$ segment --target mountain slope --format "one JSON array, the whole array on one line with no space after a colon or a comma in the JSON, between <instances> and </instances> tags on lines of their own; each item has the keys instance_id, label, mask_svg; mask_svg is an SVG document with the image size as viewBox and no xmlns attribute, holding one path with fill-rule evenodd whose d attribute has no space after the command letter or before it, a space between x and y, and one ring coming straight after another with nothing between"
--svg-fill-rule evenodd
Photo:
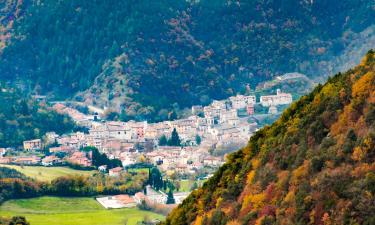
<instances>
[{"instance_id":1,"label":"mountain slope","mask_svg":"<svg viewBox=\"0 0 375 225\"><path fill-rule=\"evenodd\" d=\"M363 53L363 45L374 45L375 29L374 21L375 13L374 2L365 0L349 0L317 1L289 0L281 2L276 0L267 1L259 0L254 1L208 0L195 1L175 0L148 1L142 0L110 1L88 0L77 1L71 0L62 1L52 0L33 1L25 0L22 17L15 22L13 39L0 58L0 78L13 81L28 90L42 94L49 93L59 98L73 97L78 91L77 99L102 107L107 106L117 111L125 110L127 114L138 119L158 120L167 111L182 109L193 104L207 104L212 99L221 99L245 90L248 83L254 88L259 82L267 80L276 75L296 71L306 74L310 77L318 77L323 74L329 74L341 64L359 60L359 58L345 58L338 62L330 60L346 52L357 51ZM351 45L351 40L364 36L355 45Z\"/></svg>"},{"instance_id":2,"label":"mountain slope","mask_svg":"<svg viewBox=\"0 0 375 225\"><path fill-rule=\"evenodd\" d=\"M24 1L20 0L4 0L0 2L0 53L2 52L3 48L7 45L12 33L11 31L13 27L14 21L16 19L20 16L20 9Z\"/></svg>"},{"instance_id":3,"label":"mountain slope","mask_svg":"<svg viewBox=\"0 0 375 225\"><path fill-rule=\"evenodd\" d=\"M47 132L53 131L60 134L72 131L75 127L74 122L67 116L59 114L45 105L25 97L20 94L18 90L0 84L0 147L14 147L21 146L23 141L29 139L40 138Z\"/></svg>"},{"instance_id":4,"label":"mountain slope","mask_svg":"<svg viewBox=\"0 0 375 225\"><path fill-rule=\"evenodd\" d=\"M229 156L228 160L204 186L193 193L169 215L165 223L173 225L192 224L305 224L375 224L375 81L375 52L370 50L359 66L343 74L339 74L329 79L325 85L319 86L310 94L303 97L284 112L280 119L272 125L264 128L253 136L246 147Z\"/></svg>"}]
</instances>

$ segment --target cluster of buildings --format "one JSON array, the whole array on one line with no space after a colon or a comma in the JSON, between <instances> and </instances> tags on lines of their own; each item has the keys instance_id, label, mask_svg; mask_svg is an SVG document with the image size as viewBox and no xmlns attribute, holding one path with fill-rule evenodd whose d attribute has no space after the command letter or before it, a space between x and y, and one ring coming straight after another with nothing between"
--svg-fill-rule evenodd
<instances>
[{"instance_id":1,"label":"cluster of buildings","mask_svg":"<svg viewBox=\"0 0 375 225\"><path fill-rule=\"evenodd\" d=\"M180 147L168 146L159 146L159 148L151 152L145 154L145 156L149 161L155 165L157 165L159 169L167 174L171 174L176 172L180 174L194 174L201 169L205 167L217 167L221 166L224 162L223 157L217 157L211 156L207 150L207 147L193 146Z\"/></svg>"},{"instance_id":2,"label":"cluster of buildings","mask_svg":"<svg viewBox=\"0 0 375 225\"><path fill-rule=\"evenodd\" d=\"M99 197L95 199L103 206L103 207L107 209L130 208L135 207L143 203L141 202L144 201L149 205L153 205L157 204L166 205L167 199L167 194L161 191L156 191L149 186L145 186L147 191L145 193L141 192L137 192L136 194L132 196L124 194L117 195L111 196ZM189 194L189 192L177 192L173 194L175 200L175 204L180 204Z\"/></svg>"},{"instance_id":3,"label":"cluster of buildings","mask_svg":"<svg viewBox=\"0 0 375 225\"><path fill-rule=\"evenodd\" d=\"M206 166L217 167L223 163L223 157L214 157L209 154L209 149L234 145L245 145L252 134L259 128L256 120L252 119L255 113L255 105L259 104L265 107L269 107L272 112L277 105L289 104L293 101L291 94L277 90L277 95L261 96L258 103L255 95L238 95L219 101L215 100L209 105L204 107L199 105L192 106L190 117L172 121L166 121L155 123L129 121L125 122L115 121L101 121L98 115L86 115L61 103L57 103L53 107L56 111L70 115L77 123L88 128L88 133L77 132L60 136L53 132L47 133L43 139L28 140L23 143L24 151L36 151L48 148L51 155L42 159L37 157L0 158L0 162L5 161L22 164L40 164L48 166L56 165L65 162L76 164L86 167L92 165L91 156L85 152L80 151L83 147L90 146L98 148L100 152L105 153L110 158L116 158L121 160L124 166L146 161L152 162L164 171L172 171L182 173L192 173ZM183 147L175 146L158 146L160 137L165 136L169 138L174 128L179 135Z\"/></svg>"},{"instance_id":4,"label":"cluster of buildings","mask_svg":"<svg viewBox=\"0 0 375 225\"><path fill-rule=\"evenodd\" d=\"M61 149L61 151L52 152L52 154L41 157L37 155L31 155L9 156L0 156L0 164L8 164L27 165L31 165L54 166L58 166L65 165L68 163L78 165L84 167L92 167L92 157L91 152L82 152L77 149L67 148L63 146L55 148ZM64 153L62 156L56 156L58 152ZM39 149L32 149L37 151L41 149ZM31 149L26 150L31 152Z\"/></svg>"}]
</instances>

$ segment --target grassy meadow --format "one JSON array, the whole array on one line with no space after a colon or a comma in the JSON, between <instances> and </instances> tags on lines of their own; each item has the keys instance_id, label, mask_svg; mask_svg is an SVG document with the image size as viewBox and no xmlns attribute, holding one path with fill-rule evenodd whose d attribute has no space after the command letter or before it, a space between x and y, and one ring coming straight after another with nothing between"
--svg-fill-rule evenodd
<instances>
[{"instance_id":1,"label":"grassy meadow","mask_svg":"<svg viewBox=\"0 0 375 225\"><path fill-rule=\"evenodd\" d=\"M189 180L182 180L178 181L180 182L180 190L178 191L183 192L190 192L192 187L193 187L194 181ZM195 181L197 183L198 187L201 187L206 180L199 180Z\"/></svg>"},{"instance_id":2,"label":"grassy meadow","mask_svg":"<svg viewBox=\"0 0 375 225\"><path fill-rule=\"evenodd\" d=\"M120 209L114 209L108 210L104 208L93 198L79 198L45 197L40 197L38 198L11 200L6 202L0 206L0 216L9 217L19 215L25 216L31 225L48 225L52 224L61 225L122 225L134 225L145 218L162 220L165 217L151 212L139 210L138 208Z\"/></svg>"},{"instance_id":3,"label":"grassy meadow","mask_svg":"<svg viewBox=\"0 0 375 225\"><path fill-rule=\"evenodd\" d=\"M50 181L56 178L61 176L72 175L86 175L91 176L96 171L90 171L76 170L71 168L65 167L54 167L32 166L26 166L10 165L0 164L0 167L6 167L15 169L20 172L27 176L35 179L41 181Z\"/></svg>"}]
</instances>

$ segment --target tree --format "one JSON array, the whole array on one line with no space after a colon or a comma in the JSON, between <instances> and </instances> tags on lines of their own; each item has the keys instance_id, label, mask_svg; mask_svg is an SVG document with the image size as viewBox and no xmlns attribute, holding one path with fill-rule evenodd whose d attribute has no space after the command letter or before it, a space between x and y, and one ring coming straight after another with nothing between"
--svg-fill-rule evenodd
<instances>
[{"instance_id":1,"label":"tree","mask_svg":"<svg viewBox=\"0 0 375 225\"><path fill-rule=\"evenodd\" d=\"M119 119L124 122L128 121L129 119L129 117L128 117L125 109L122 109L120 114Z\"/></svg>"},{"instance_id":2,"label":"tree","mask_svg":"<svg viewBox=\"0 0 375 225\"><path fill-rule=\"evenodd\" d=\"M355 145L356 140L357 142L357 137L353 129L349 129L348 133L347 133L345 141L343 147L343 152L347 154L351 154Z\"/></svg>"},{"instance_id":3,"label":"tree","mask_svg":"<svg viewBox=\"0 0 375 225\"><path fill-rule=\"evenodd\" d=\"M143 191L144 193L144 195L147 195L147 188L145 186Z\"/></svg>"},{"instance_id":4,"label":"tree","mask_svg":"<svg viewBox=\"0 0 375 225\"><path fill-rule=\"evenodd\" d=\"M168 145L173 146L181 146L181 141L177 132L177 131L175 127L172 132L172 134L170 140L168 141Z\"/></svg>"},{"instance_id":5,"label":"tree","mask_svg":"<svg viewBox=\"0 0 375 225\"><path fill-rule=\"evenodd\" d=\"M180 181L176 181L175 183L175 187L177 191L179 191L181 187L181 185Z\"/></svg>"},{"instance_id":6,"label":"tree","mask_svg":"<svg viewBox=\"0 0 375 225\"><path fill-rule=\"evenodd\" d=\"M31 223L27 222L27 221L25 217L21 216L16 216L12 218L9 224L10 225L28 225Z\"/></svg>"},{"instance_id":7,"label":"tree","mask_svg":"<svg viewBox=\"0 0 375 225\"><path fill-rule=\"evenodd\" d=\"M105 153L100 153L98 149L94 147L90 146L83 148L83 151L89 153L91 152L92 158L92 162L95 167L98 167L102 165L107 165L108 169L112 169L113 168L122 166L122 162L118 159L109 159Z\"/></svg>"},{"instance_id":8,"label":"tree","mask_svg":"<svg viewBox=\"0 0 375 225\"><path fill-rule=\"evenodd\" d=\"M168 116L168 120L176 120L177 118L177 113L174 111L173 111L169 113Z\"/></svg>"},{"instance_id":9,"label":"tree","mask_svg":"<svg viewBox=\"0 0 375 225\"><path fill-rule=\"evenodd\" d=\"M149 182L151 186L157 190L160 190L163 186L162 177L161 173L158 169L158 168L155 167L151 169L150 178Z\"/></svg>"},{"instance_id":10,"label":"tree","mask_svg":"<svg viewBox=\"0 0 375 225\"><path fill-rule=\"evenodd\" d=\"M196 135L195 140L197 145L200 145L201 143L201 137L198 135Z\"/></svg>"},{"instance_id":11,"label":"tree","mask_svg":"<svg viewBox=\"0 0 375 225\"><path fill-rule=\"evenodd\" d=\"M191 191L192 191L198 188L198 186L197 181L196 183L195 181L191 187Z\"/></svg>"},{"instance_id":12,"label":"tree","mask_svg":"<svg viewBox=\"0 0 375 225\"><path fill-rule=\"evenodd\" d=\"M173 195L173 191L171 190L169 190L167 198L166 204L175 204L175 200Z\"/></svg>"},{"instance_id":13,"label":"tree","mask_svg":"<svg viewBox=\"0 0 375 225\"><path fill-rule=\"evenodd\" d=\"M159 139L159 146L163 146L167 145L168 141L165 135L162 135Z\"/></svg>"}]
</instances>

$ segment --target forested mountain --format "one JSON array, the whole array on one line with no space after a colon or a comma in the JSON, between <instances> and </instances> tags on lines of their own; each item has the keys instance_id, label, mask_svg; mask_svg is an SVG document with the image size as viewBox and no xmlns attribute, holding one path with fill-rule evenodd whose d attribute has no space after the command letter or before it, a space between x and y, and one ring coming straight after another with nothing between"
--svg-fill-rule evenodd
<instances>
[{"instance_id":1,"label":"forested mountain","mask_svg":"<svg viewBox=\"0 0 375 225\"><path fill-rule=\"evenodd\" d=\"M75 125L71 119L67 116L61 115L44 105L21 95L18 90L8 87L4 85L0 85L0 147L13 147L20 146L24 140L36 138L40 138L47 132L53 131L60 134L71 131L75 128Z\"/></svg>"},{"instance_id":2,"label":"forested mountain","mask_svg":"<svg viewBox=\"0 0 375 225\"><path fill-rule=\"evenodd\" d=\"M362 0L319 0L315 1L301 0L271 1L257 0L252 1L208 0L195 1L175 0L147 1L143 0L63 0L24 0L12 27L12 37L0 58L0 79L10 80L27 90L42 94L49 93L59 98L76 97L76 99L100 106L108 106L117 111L122 111L129 118L159 120L165 117L169 113L196 104L206 104L212 99L220 99L239 92L244 92L248 82L253 89L257 83L283 73L296 71L315 77L335 71L344 63L354 63L357 58L346 57L348 52L363 53L364 46L373 46L375 42L374 16L375 18L374 1Z\"/></svg>"},{"instance_id":3,"label":"forested mountain","mask_svg":"<svg viewBox=\"0 0 375 225\"><path fill-rule=\"evenodd\" d=\"M0 1L0 54L2 50L5 47L11 36L13 25L14 20L19 16L21 6L23 1L21 0L4 0Z\"/></svg>"},{"instance_id":4,"label":"forested mountain","mask_svg":"<svg viewBox=\"0 0 375 225\"><path fill-rule=\"evenodd\" d=\"M339 74L329 79L327 83L319 86L310 94L303 97L284 112L279 120L256 133L250 140L246 147L229 156L228 161L199 189L195 191L167 217L165 224L183 225L259 224L375 224L375 196L375 52L370 50L359 66L343 74Z\"/></svg>"}]
</instances>

